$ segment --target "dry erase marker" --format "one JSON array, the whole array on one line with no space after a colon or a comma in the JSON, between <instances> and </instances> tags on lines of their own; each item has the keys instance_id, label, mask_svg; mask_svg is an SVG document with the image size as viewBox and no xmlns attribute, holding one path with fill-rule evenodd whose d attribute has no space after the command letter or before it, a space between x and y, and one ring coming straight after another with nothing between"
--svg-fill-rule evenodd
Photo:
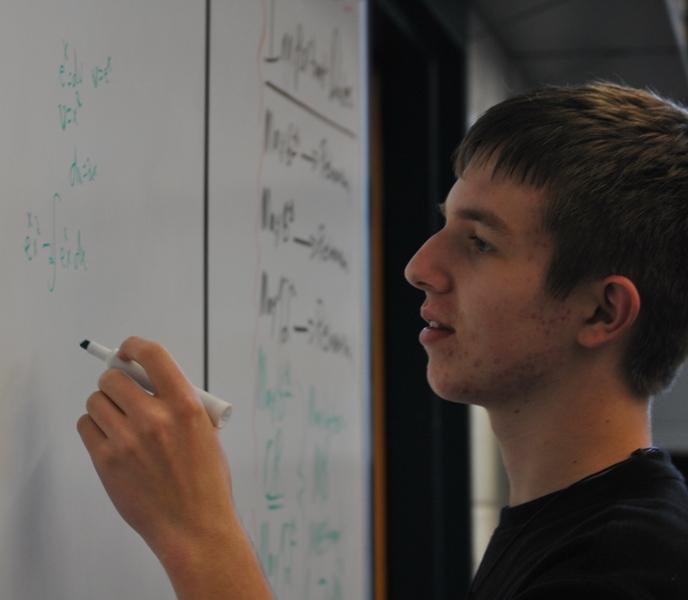
<instances>
[{"instance_id":1,"label":"dry erase marker","mask_svg":"<svg viewBox=\"0 0 688 600\"><path fill-rule=\"evenodd\" d=\"M124 361L117 356L118 349L111 350L95 342L85 340L79 345L94 356L104 361L108 367L121 369L144 388L154 394L155 390L142 366L134 361ZM222 428L230 417L232 408L231 404L214 396L199 388L193 386L216 428Z\"/></svg>"}]
</instances>

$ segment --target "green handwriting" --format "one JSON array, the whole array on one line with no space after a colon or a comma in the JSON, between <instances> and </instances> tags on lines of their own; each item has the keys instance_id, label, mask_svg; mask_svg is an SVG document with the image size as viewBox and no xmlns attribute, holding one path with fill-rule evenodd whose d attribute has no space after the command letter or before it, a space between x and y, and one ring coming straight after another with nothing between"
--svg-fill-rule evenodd
<instances>
[{"instance_id":1,"label":"green handwriting","mask_svg":"<svg viewBox=\"0 0 688 600\"><path fill-rule=\"evenodd\" d=\"M109 76L112 70L112 64L111 57L108 57L105 67L96 66L91 71L93 87L96 88L105 84L109 83Z\"/></svg>"},{"instance_id":2,"label":"green handwriting","mask_svg":"<svg viewBox=\"0 0 688 600\"><path fill-rule=\"evenodd\" d=\"M80 161L77 157L77 150L75 147L74 151L73 160L70 166L70 176L69 180L72 187L80 185L84 183L94 181L97 175L97 165L91 161L91 157L86 157L85 161Z\"/></svg>"},{"instance_id":3,"label":"green handwriting","mask_svg":"<svg viewBox=\"0 0 688 600\"><path fill-rule=\"evenodd\" d=\"M309 391L308 411L309 421L311 425L317 428L325 430L332 433L338 433L342 431L344 427L344 418L340 415L329 413L324 409L316 407L316 392L313 386L310 386Z\"/></svg>"},{"instance_id":4,"label":"green handwriting","mask_svg":"<svg viewBox=\"0 0 688 600\"><path fill-rule=\"evenodd\" d=\"M48 225L50 233L41 228L39 217L32 211L27 211L27 225L23 245L24 255L28 263L32 262L42 254L45 256L50 272L48 290L53 293L56 287L58 266L61 270L87 270L86 251L82 242L82 235L80 229L76 229L76 234L69 228L63 226L59 228L61 235L57 236L57 207L61 200L61 196L55 192L52 199L52 218Z\"/></svg>"},{"instance_id":5,"label":"green handwriting","mask_svg":"<svg viewBox=\"0 0 688 600\"><path fill-rule=\"evenodd\" d=\"M267 411L272 417L274 421L282 421L285 415L287 402L293 398L290 366L287 366L280 372L277 385L272 388L268 383L267 360L265 352L259 347L258 364L258 409Z\"/></svg>"},{"instance_id":6,"label":"green handwriting","mask_svg":"<svg viewBox=\"0 0 688 600\"><path fill-rule=\"evenodd\" d=\"M330 526L327 521L310 522L309 531L309 548L311 553L318 555L324 554L330 547L340 543L342 535L340 530Z\"/></svg>"}]
</instances>

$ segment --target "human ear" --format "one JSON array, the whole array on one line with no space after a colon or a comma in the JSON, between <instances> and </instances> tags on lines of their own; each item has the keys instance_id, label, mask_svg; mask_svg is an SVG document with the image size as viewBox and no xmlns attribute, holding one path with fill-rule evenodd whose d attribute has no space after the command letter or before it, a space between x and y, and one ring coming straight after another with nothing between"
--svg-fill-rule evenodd
<instances>
[{"instance_id":1,"label":"human ear","mask_svg":"<svg viewBox=\"0 0 688 600\"><path fill-rule=\"evenodd\" d=\"M590 303L589 316L579 331L577 339L582 346L592 349L617 340L629 331L636 320L640 310L640 296L634 283L628 277L613 275L593 284L593 302Z\"/></svg>"}]
</instances>

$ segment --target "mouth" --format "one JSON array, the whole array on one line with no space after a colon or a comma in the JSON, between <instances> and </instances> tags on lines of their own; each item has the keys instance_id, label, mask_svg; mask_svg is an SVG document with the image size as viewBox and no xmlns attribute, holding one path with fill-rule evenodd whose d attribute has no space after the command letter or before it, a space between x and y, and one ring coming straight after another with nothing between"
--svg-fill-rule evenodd
<instances>
[{"instance_id":1,"label":"mouth","mask_svg":"<svg viewBox=\"0 0 688 600\"><path fill-rule=\"evenodd\" d=\"M428 323L427 328L434 329L439 329L449 331L454 331L452 328L437 321L433 320L429 320Z\"/></svg>"},{"instance_id":2,"label":"mouth","mask_svg":"<svg viewBox=\"0 0 688 600\"><path fill-rule=\"evenodd\" d=\"M455 330L451 327L437 320L429 318L425 315L422 316L427 323L427 326L422 329L419 336L420 343L425 346L438 342L449 337L455 333Z\"/></svg>"}]
</instances>

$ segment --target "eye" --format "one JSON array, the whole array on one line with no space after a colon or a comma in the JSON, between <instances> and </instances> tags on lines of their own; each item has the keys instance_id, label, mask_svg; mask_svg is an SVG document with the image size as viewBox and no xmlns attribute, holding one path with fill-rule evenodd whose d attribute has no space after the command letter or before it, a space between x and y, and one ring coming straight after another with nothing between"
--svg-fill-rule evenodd
<instances>
[{"instance_id":1,"label":"eye","mask_svg":"<svg viewBox=\"0 0 688 600\"><path fill-rule=\"evenodd\" d=\"M474 248L480 253L488 253L492 251L493 247L488 243L476 235L472 235L468 237L473 243Z\"/></svg>"}]
</instances>

